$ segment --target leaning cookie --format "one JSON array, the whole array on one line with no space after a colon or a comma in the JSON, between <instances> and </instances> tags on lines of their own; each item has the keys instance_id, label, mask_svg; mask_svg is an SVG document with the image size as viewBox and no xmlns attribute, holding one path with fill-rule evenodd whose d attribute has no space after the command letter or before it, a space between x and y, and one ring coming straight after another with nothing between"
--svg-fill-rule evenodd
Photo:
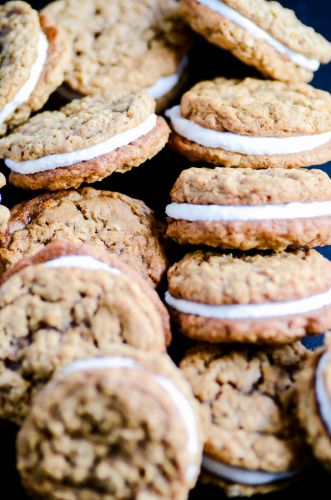
<instances>
[{"instance_id":1,"label":"leaning cookie","mask_svg":"<svg viewBox=\"0 0 331 500\"><path fill-rule=\"evenodd\" d=\"M1 84L0 93L0 135L4 135L8 129L26 121L31 113L41 109L52 92L63 82L64 72L69 62L70 56L70 49L66 38L63 32L49 20L47 16L40 15L27 3L19 1L10 1L0 7L1 52L0 75Z\"/></svg>"},{"instance_id":2,"label":"leaning cookie","mask_svg":"<svg viewBox=\"0 0 331 500\"><path fill-rule=\"evenodd\" d=\"M0 236L0 269L1 273L5 272L14 264L24 257L35 254L51 242L58 240L65 240L74 243L84 243L89 244L116 256L140 274L154 287L158 285L163 277L167 267L165 231L165 227L155 216L152 210L147 207L144 202L119 193L89 188L82 188L78 190L65 190L52 193L46 193L24 202L16 206L11 210L9 223Z\"/></svg>"},{"instance_id":3,"label":"leaning cookie","mask_svg":"<svg viewBox=\"0 0 331 500\"><path fill-rule=\"evenodd\" d=\"M326 338L326 343L325 347L315 352L311 359L307 361L301 372L298 381L298 415L302 426L306 433L307 441L310 445L315 456L328 470L331 470L331 353L331 338L329 334Z\"/></svg>"},{"instance_id":4,"label":"leaning cookie","mask_svg":"<svg viewBox=\"0 0 331 500\"><path fill-rule=\"evenodd\" d=\"M296 376L305 359L309 358L309 352L299 343L295 343L290 346L279 348L207 346L201 345L188 352L182 361L180 367L192 387L194 395L200 403L206 441L204 452L202 480L220 486L229 497L246 496L270 492L285 487L302 473L304 468L310 460L310 455L305 446L304 437L296 417Z\"/></svg>"},{"instance_id":5,"label":"leaning cookie","mask_svg":"<svg viewBox=\"0 0 331 500\"><path fill-rule=\"evenodd\" d=\"M35 190L39 189L54 190L79 186L84 182L91 183L101 180L114 172L123 173L143 163L157 154L166 144L169 134L169 130L165 120L154 113L155 107L155 100L145 92L132 93L126 92L118 92L102 96L89 97L71 102L58 111L44 112L35 116L8 136L0 140L0 157L5 158L5 163L11 171L9 181L18 187Z\"/></svg>"},{"instance_id":6,"label":"leaning cookie","mask_svg":"<svg viewBox=\"0 0 331 500\"><path fill-rule=\"evenodd\" d=\"M237 257L230 254L223 255L219 253L198 251L187 255L168 270L168 291L165 298L174 320L184 335L192 338L215 343L220 342L262 342L275 344L292 342L309 334L323 333L331 327L331 263L315 250L289 252Z\"/></svg>"},{"instance_id":7,"label":"leaning cookie","mask_svg":"<svg viewBox=\"0 0 331 500\"><path fill-rule=\"evenodd\" d=\"M331 244L331 180L327 174L319 170L293 169L235 169L213 168L192 168L182 171L171 192L172 203L166 207L168 222L167 235L182 244L205 245L222 249L239 249L244 251L256 248L262 250L283 250L290 246L317 247Z\"/></svg>"},{"instance_id":8,"label":"leaning cookie","mask_svg":"<svg viewBox=\"0 0 331 500\"><path fill-rule=\"evenodd\" d=\"M186 381L180 372L166 355L153 355L123 346L111 349L107 357L94 357L68 365L37 396L19 433L17 443L17 464L24 486L33 497L48 499L73 498L99 499L112 498L149 498L185 500L198 477L202 454L202 443L198 406Z\"/></svg>"},{"instance_id":9,"label":"leaning cookie","mask_svg":"<svg viewBox=\"0 0 331 500\"><path fill-rule=\"evenodd\" d=\"M122 90L135 91L146 90L157 100L157 109L165 108L180 89L185 79L187 61L187 54L191 44L190 31L178 15L178 3L174 0L100 0L96 3L92 0L61 0L50 3L42 12L51 17L66 33L72 45L73 57L65 77L65 83L59 91L63 97L70 100L79 97Z\"/></svg>"},{"instance_id":10,"label":"leaning cookie","mask_svg":"<svg viewBox=\"0 0 331 500\"><path fill-rule=\"evenodd\" d=\"M295 84L254 79L227 79L221 77L213 80L200 82L183 95L180 105L167 111L173 130L170 143L172 148L185 156L192 161L202 161L226 167L245 167L258 168L281 167L301 167L322 164L331 160L331 97L329 93L314 88L307 84Z\"/></svg>"},{"instance_id":11,"label":"leaning cookie","mask_svg":"<svg viewBox=\"0 0 331 500\"><path fill-rule=\"evenodd\" d=\"M98 251L94 248L58 242L49 245L36 255L19 262L3 277L0 287L0 336L1 342L0 365L0 387L3 392L0 416L19 423L26 414L32 397L52 376L55 370L72 360L100 354L106 355L114 344L126 343L141 349L158 352L164 351L171 338L167 311L156 293L143 279L114 257Z\"/></svg>"},{"instance_id":12,"label":"leaning cookie","mask_svg":"<svg viewBox=\"0 0 331 500\"><path fill-rule=\"evenodd\" d=\"M1 194L0 196L0 231L3 232L7 231L7 225L10 218L10 213L9 209L1 204ZM4 176L0 172L0 188L1 188L6 185L6 180Z\"/></svg>"},{"instance_id":13,"label":"leaning cookie","mask_svg":"<svg viewBox=\"0 0 331 500\"><path fill-rule=\"evenodd\" d=\"M282 7L279 3L259 0L180 0L180 12L192 28L212 43L231 52L235 56L243 62L256 68L264 75L276 80L299 82L307 82L313 78L314 72L318 70L321 63L329 63L331 59L331 44L322 36L300 22L293 11Z\"/></svg>"}]
</instances>

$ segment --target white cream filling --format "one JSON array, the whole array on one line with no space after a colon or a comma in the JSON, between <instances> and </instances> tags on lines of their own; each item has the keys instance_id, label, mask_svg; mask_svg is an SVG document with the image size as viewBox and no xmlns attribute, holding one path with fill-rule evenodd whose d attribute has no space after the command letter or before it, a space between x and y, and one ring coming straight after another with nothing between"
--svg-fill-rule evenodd
<instances>
[{"instance_id":1,"label":"white cream filling","mask_svg":"<svg viewBox=\"0 0 331 500\"><path fill-rule=\"evenodd\" d=\"M156 114L151 114L148 119L136 127L114 136L103 142L82 150L65 153L54 154L34 160L29 160L21 162L17 162L7 159L5 161L6 166L15 172L23 174L31 174L63 167L67 167L77 163L84 162L109 153L119 148L127 145L150 132L156 125L157 118Z\"/></svg>"},{"instance_id":2,"label":"white cream filling","mask_svg":"<svg viewBox=\"0 0 331 500\"><path fill-rule=\"evenodd\" d=\"M299 300L283 302L273 302L254 304L241 304L217 305L205 304L182 299L178 299L174 297L167 291L165 295L165 301L168 305L181 313L209 318L232 320L257 319L270 318L303 314L318 310L331 304L331 289L321 294L319 294Z\"/></svg>"},{"instance_id":3,"label":"white cream filling","mask_svg":"<svg viewBox=\"0 0 331 500\"><path fill-rule=\"evenodd\" d=\"M18 107L29 99L37 84L44 68L47 59L48 47L48 41L46 36L42 31L39 33L38 48L38 54L36 62L33 65L31 69L30 76L26 82L21 88L16 95L13 100L6 105L0 112L0 123L4 122L12 115Z\"/></svg>"},{"instance_id":4,"label":"white cream filling","mask_svg":"<svg viewBox=\"0 0 331 500\"><path fill-rule=\"evenodd\" d=\"M265 205L242 205L238 206L222 205L204 205L184 203L172 203L166 206L166 215L177 220L185 220L193 222L198 221L250 221L277 220L296 219L318 217L331 216L331 200L324 202L296 203Z\"/></svg>"},{"instance_id":5,"label":"white cream filling","mask_svg":"<svg viewBox=\"0 0 331 500\"><path fill-rule=\"evenodd\" d=\"M205 456L204 456L202 464L205 469L209 472L234 483L237 483L247 485L262 485L284 480L298 474L298 471L290 471L278 473L274 473L262 471L252 471L238 467L229 466Z\"/></svg>"},{"instance_id":6,"label":"white cream filling","mask_svg":"<svg viewBox=\"0 0 331 500\"><path fill-rule=\"evenodd\" d=\"M196 416L188 401L182 393L177 388L173 382L161 375L153 375L153 380L159 385L161 389L165 391L175 405L180 416L185 423L187 434L187 449L192 461L188 466L186 472L186 479L190 481L194 479L198 473L198 469L195 463L195 459L200 450L200 447ZM118 356L100 358L96 357L74 362L64 368L62 372L65 376L78 371L97 370L120 368L137 369L144 369L137 362L130 358Z\"/></svg>"},{"instance_id":7,"label":"white cream filling","mask_svg":"<svg viewBox=\"0 0 331 500\"><path fill-rule=\"evenodd\" d=\"M166 115L170 120L173 128L178 134L187 139L208 148L219 148L224 150L243 154L258 155L270 155L293 154L312 150L325 144L331 140L331 131L325 133L312 135L287 137L265 137L241 135L230 132L222 132L206 128L199 125L192 121L185 118L181 115L180 106L176 106L166 111Z\"/></svg>"},{"instance_id":8,"label":"white cream filling","mask_svg":"<svg viewBox=\"0 0 331 500\"><path fill-rule=\"evenodd\" d=\"M320 62L316 59L310 58L301 53L300 53L289 48L274 38L268 33L234 9L228 6L219 0L196 0L242 28L256 38L265 41L281 54L286 56L295 64L313 72L317 71L320 66Z\"/></svg>"},{"instance_id":9,"label":"white cream filling","mask_svg":"<svg viewBox=\"0 0 331 500\"><path fill-rule=\"evenodd\" d=\"M104 270L113 274L119 275L123 274L119 270L115 268L110 266L106 263L98 260L92 256L84 255L70 255L66 256L63 256L43 263L44 266L50 268L75 268L93 270Z\"/></svg>"},{"instance_id":10,"label":"white cream filling","mask_svg":"<svg viewBox=\"0 0 331 500\"><path fill-rule=\"evenodd\" d=\"M331 399L326 387L325 380L325 371L328 365L329 361L329 353L325 352L322 356L318 364L316 375L315 389L316 393L316 398L318 402L320 414L330 436L331 436Z\"/></svg>"},{"instance_id":11,"label":"white cream filling","mask_svg":"<svg viewBox=\"0 0 331 500\"><path fill-rule=\"evenodd\" d=\"M188 63L188 57L184 57L180 64L176 73L158 79L155 84L145 90L149 93L149 94L157 100L164 96L174 88L179 82L181 78Z\"/></svg>"}]
</instances>

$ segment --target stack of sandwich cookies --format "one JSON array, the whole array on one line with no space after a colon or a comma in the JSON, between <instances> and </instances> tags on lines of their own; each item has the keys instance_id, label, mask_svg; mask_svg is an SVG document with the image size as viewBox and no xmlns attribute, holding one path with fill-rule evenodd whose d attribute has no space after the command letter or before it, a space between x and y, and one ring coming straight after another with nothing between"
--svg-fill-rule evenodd
<instances>
[{"instance_id":1,"label":"stack of sandwich cookies","mask_svg":"<svg viewBox=\"0 0 331 500\"><path fill-rule=\"evenodd\" d=\"M0 231L6 231L7 229L7 225L10 218L10 213L9 209L1 204L1 194L0 196ZM4 176L0 172L0 190L6 184L6 180Z\"/></svg>"},{"instance_id":2,"label":"stack of sandwich cookies","mask_svg":"<svg viewBox=\"0 0 331 500\"><path fill-rule=\"evenodd\" d=\"M296 82L309 82L322 63L329 63L331 59L331 44L319 34L299 21L293 11L285 8L277 2L272 2L264 0L180 0L180 11L183 17L195 31L199 33L210 42L224 49L228 50L241 61L256 68L265 76L276 80Z\"/></svg>"},{"instance_id":3,"label":"stack of sandwich cookies","mask_svg":"<svg viewBox=\"0 0 331 500\"><path fill-rule=\"evenodd\" d=\"M217 78L213 80L200 82L182 96L180 105L167 111L173 130L170 141L171 147L192 161L201 161L227 167L267 168L272 167L303 167L325 163L331 160L331 97L329 93L314 88L306 84L295 84L248 78L241 80L235 79Z\"/></svg>"},{"instance_id":4,"label":"stack of sandwich cookies","mask_svg":"<svg viewBox=\"0 0 331 500\"><path fill-rule=\"evenodd\" d=\"M57 240L64 240L76 243L85 243L96 247L115 255L144 277L154 288L158 285L166 272L167 264L164 235L165 231L164 225L155 217L153 212L143 202L118 193L107 191L96 190L92 188L82 188L78 190L66 190L43 194L17 205L11 210L10 219L5 231L0 236L0 268L2 273L6 271L14 264L24 257L35 254L47 244Z\"/></svg>"},{"instance_id":5,"label":"stack of sandwich cookies","mask_svg":"<svg viewBox=\"0 0 331 500\"><path fill-rule=\"evenodd\" d=\"M311 447L316 459L320 461L328 470L331 470L331 353L331 339L330 335L326 335L325 347L315 352L310 360L306 362L300 374L298 381L298 415L302 426L305 431L307 441Z\"/></svg>"},{"instance_id":6,"label":"stack of sandwich cookies","mask_svg":"<svg viewBox=\"0 0 331 500\"><path fill-rule=\"evenodd\" d=\"M323 333L331 327L331 263L315 250L283 252L273 254L236 257L230 254L224 255L214 252L199 251L186 255L182 260L171 267L168 272L168 290L165 299L174 320L183 334L192 338L209 342L290 343L307 335Z\"/></svg>"},{"instance_id":7,"label":"stack of sandwich cookies","mask_svg":"<svg viewBox=\"0 0 331 500\"><path fill-rule=\"evenodd\" d=\"M25 415L32 397L52 376L55 370L73 360L108 353L114 344L129 344L139 349L157 352L164 352L171 339L168 314L155 291L138 275L113 256L99 252L95 248L57 242L49 245L35 255L19 262L2 279L0 289L0 334L1 342L0 367L0 386L3 392L1 410L1 417L20 423Z\"/></svg>"},{"instance_id":8,"label":"stack of sandwich cookies","mask_svg":"<svg viewBox=\"0 0 331 500\"><path fill-rule=\"evenodd\" d=\"M199 167L182 171L171 192L171 203L166 208L168 223L167 234L181 244L205 245L221 249L238 249L244 251L252 249L266 250L270 249L279 251L291 246L302 247L313 247L331 244L331 181L327 174L319 170L293 169L283 169L277 168L256 170L248 168L227 169L218 167L211 169Z\"/></svg>"},{"instance_id":9,"label":"stack of sandwich cookies","mask_svg":"<svg viewBox=\"0 0 331 500\"><path fill-rule=\"evenodd\" d=\"M180 89L185 79L188 60L187 56L191 43L191 37L188 29L178 16L178 3L174 0L104 0L96 2L92 0L63 0L50 3L42 12L51 17L66 33L71 43L73 55L71 63L66 72L65 83L60 90L60 94L70 100L74 98L120 90L137 91L145 89L157 100L157 110L165 108Z\"/></svg>"},{"instance_id":10,"label":"stack of sandwich cookies","mask_svg":"<svg viewBox=\"0 0 331 500\"><path fill-rule=\"evenodd\" d=\"M169 135L169 130L165 120L155 114L155 100L144 92L133 93L127 92L118 92L102 96L89 97L71 102L58 111L46 111L35 116L8 136L0 140L0 156L5 159L5 163L11 171L10 182L18 187L35 190L39 189L54 190L79 186L84 182L92 183L101 180L114 172L123 173L153 157L165 146Z\"/></svg>"},{"instance_id":11,"label":"stack of sandwich cookies","mask_svg":"<svg viewBox=\"0 0 331 500\"><path fill-rule=\"evenodd\" d=\"M166 356L152 355L123 346L113 348L107 357L91 358L68 365L38 394L20 431L17 443L18 467L25 488L34 496L51 499L66 498L92 498L96 500L106 498L173 498L185 500L199 475L202 452L202 440L197 406L189 386L180 372Z\"/></svg>"},{"instance_id":12,"label":"stack of sandwich cookies","mask_svg":"<svg viewBox=\"0 0 331 500\"><path fill-rule=\"evenodd\" d=\"M47 16L39 16L37 11L33 10L29 4L21 1L10 1L0 7L1 54L0 75L1 82L0 99L0 135L4 135L8 129L26 121L32 112L41 109L52 92L63 82L64 72L69 62L70 56L70 49L65 35L51 22Z\"/></svg>"},{"instance_id":13,"label":"stack of sandwich cookies","mask_svg":"<svg viewBox=\"0 0 331 500\"><path fill-rule=\"evenodd\" d=\"M228 496L249 496L260 493L266 493L285 487L292 481L300 476L310 459L309 451L305 446L304 438L295 414L296 400L296 376L305 359L309 358L310 354L301 344L297 343L290 346L275 348L209 346L199 345L187 353L179 366L192 386L194 395L200 403L206 440L203 463L203 480L221 486Z\"/></svg>"}]
</instances>

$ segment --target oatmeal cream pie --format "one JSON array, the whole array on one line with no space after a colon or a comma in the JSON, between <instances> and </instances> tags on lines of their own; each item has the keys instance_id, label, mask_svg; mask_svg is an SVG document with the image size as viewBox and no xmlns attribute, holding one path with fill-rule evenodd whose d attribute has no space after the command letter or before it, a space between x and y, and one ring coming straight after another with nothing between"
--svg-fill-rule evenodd
<instances>
[{"instance_id":1,"label":"oatmeal cream pie","mask_svg":"<svg viewBox=\"0 0 331 500\"><path fill-rule=\"evenodd\" d=\"M198 251L187 255L179 262L172 266L168 272L168 290L166 300L173 317L183 334L192 338L209 342L262 342L274 344L289 343L301 338L308 334L323 333L331 327L331 262L325 258L315 250L298 250L294 252L284 252L261 255L249 255L238 257L231 254L223 255L219 253Z\"/></svg>"},{"instance_id":2,"label":"oatmeal cream pie","mask_svg":"<svg viewBox=\"0 0 331 500\"><path fill-rule=\"evenodd\" d=\"M0 69L0 135L4 135L8 129L26 121L31 113L41 109L52 92L63 82L64 72L69 62L70 56L70 48L64 33L50 21L49 17L45 15L39 15L28 3L19 1L11 1L0 5L0 52L1 56Z\"/></svg>"},{"instance_id":3,"label":"oatmeal cream pie","mask_svg":"<svg viewBox=\"0 0 331 500\"><path fill-rule=\"evenodd\" d=\"M304 362L312 354L299 343L295 343L289 346L274 348L269 348L254 346L211 346L199 345L187 353L179 366L191 385L195 396L200 404L206 442L204 451L202 480L220 486L229 497L244 496L266 493L283 488L300 475L310 460L310 454L305 445L303 433L300 428L296 415L296 380L298 372Z\"/></svg>"},{"instance_id":4,"label":"oatmeal cream pie","mask_svg":"<svg viewBox=\"0 0 331 500\"><path fill-rule=\"evenodd\" d=\"M10 212L9 209L1 204L1 194L0 197L0 231L4 232L7 231L7 224L9 220L10 216ZM6 185L6 180L4 176L0 172L0 188L1 188Z\"/></svg>"},{"instance_id":5,"label":"oatmeal cream pie","mask_svg":"<svg viewBox=\"0 0 331 500\"><path fill-rule=\"evenodd\" d=\"M306 82L311 80L321 63L329 63L331 59L331 43L311 28L301 23L293 11L285 8L277 2L262 0L180 0L180 11L182 15L192 28L212 43L230 52L243 62L258 69L265 76L276 80L296 82Z\"/></svg>"},{"instance_id":6,"label":"oatmeal cream pie","mask_svg":"<svg viewBox=\"0 0 331 500\"><path fill-rule=\"evenodd\" d=\"M187 27L178 15L178 3L174 0L59 0L48 5L43 12L50 16L65 31L72 45L73 55L71 63L66 72L65 83L59 91L64 98L71 100L78 97L121 90L137 91L145 89L157 100L157 109L164 108L177 93L185 80L187 61L187 54L191 44L191 36Z\"/></svg>"},{"instance_id":7,"label":"oatmeal cream pie","mask_svg":"<svg viewBox=\"0 0 331 500\"><path fill-rule=\"evenodd\" d=\"M141 275L154 287L158 285L163 277L167 267L165 229L164 224L157 220L152 210L148 208L144 202L119 193L99 190L91 188L81 188L77 190L66 190L43 194L17 205L11 210L9 224L0 236L0 273L7 271L10 267L24 257L35 254L49 243L58 240L90 244L118 257Z\"/></svg>"},{"instance_id":8,"label":"oatmeal cream pie","mask_svg":"<svg viewBox=\"0 0 331 500\"><path fill-rule=\"evenodd\" d=\"M308 360L302 370L298 380L298 415L302 426L306 434L307 441L310 445L315 456L330 472L331 470L331 334L326 335L325 346L319 350L315 352L311 359Z\"/></svg>"},{"instance_id":9,"label":"oatmeal cream pie","mask_svg":"<svg viewBox=\"0 0 331 500\"><path fill-rule=\"evenodd\" d=\"M39 189L54 190L80 186L83 182L91 183L101 180L114 172L125 172L153 157L164 147L168 140L169 130L165 120L155 114L155 100L143 91L138 93L119 92L72 101L58 111L46 111L35 116L8 136L0 140L0 157L5 159L5 163L11 171L9 179L11 183L21 188L35 190Z\"/></svg>"},{"instance_id":10,"label":"oatmeal cream pie","mask_svg":"<svg viewBox=\"0 0 331 500\"><path fill-rule=\"evenodd\" d=\"M54 500L67 498L104 499L167 499L185 500L198 477L202 455L202 437L198 406L192 394L191 388L180 371L167 356L145 353L127 346L114 346L106 357L94 357L69 364L38 394L20 431L17 442L17 464L24 486L33 497Z\"/></svg>"},{"instance_id":11,"label":"oatmeal cream pie","mask_svg":"<svg viewBox=\"0 0 331 500\"><path fill-rule=\"evenodd\" d=\"M294 169L284 169L278 168L257 170L248 168L192 168L182 171L171 192L171 202L166 208L168 219L167 235L182 244L205 245L222 249L239 249L244 251L256 248L262 250L270 249L279 251L291 246L302 246L311 247L331 245L331 181L328 175L320 170Z\"/></svg>"},{"instance_id":12,"label":"oatmeal cream pie","mask_svg":"<svg viewBox=\"0 0 331 500\"><path fill-rule=\"evenodd\" d=\"M258 168L281 167L301 167L322 164L331 160L331 95L327 92L316 89L307 84L297 84L262 80L250 78L242 79L228 79L221 77L213 80L200 82L183 95L180 106L176 106L166 112L174 131L171 138L171 147L192 161L202 161L226 167L245 167Z\"/></svg>"},{"instance_id":13,"label":"oatmeal cream pie","mask_svg":"<svg viewBox=\"0 0 331 500\"><path fill-rule=\"evenodd\" d=\"M94 248L62 242L57 242L49 245L35 255L19 262L1 279L0 290L0 417L20 423L27 411L32 397L52 376L55 371L72 360L98 355L106 355L114 344L128 344L147 351L164 352L171 339L168 314L155 291L137 274L116 258Z\"/></svg>"}]
</instances>

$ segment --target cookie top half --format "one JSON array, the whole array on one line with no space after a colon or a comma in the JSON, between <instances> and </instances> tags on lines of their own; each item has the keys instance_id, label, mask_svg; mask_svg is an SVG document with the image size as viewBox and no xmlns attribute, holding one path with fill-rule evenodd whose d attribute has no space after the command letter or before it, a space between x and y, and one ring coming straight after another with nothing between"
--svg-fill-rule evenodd
<instances>
[{"instance_id":1,"label":"cookie top half","mask_svg":"<svg viewBox=\"0 0 331 500\"><path fill-rule=\"evenodd\" d=\"M182 171L175 183L171 192L172 202L179 203L199 204L206 205L214 204L223 205L258 205L281 204L297 202L331 201L331 182L329 176L321 170L306 170L278 168L259 170L244 168L217 168L190 168Z\"/></svg>"},{"instance_id":2,"label":"cookie top half","mask_svg":"<svg viewBox=\"0 0 331 500\"><path fill-rule=\"evenodd\" d=\"M296 300L322 293L330 290L331 280L331 263L315 250L299 250L294 252L284 252L267 255L246 255L239 257L233 255L199 251L187 255L179 262L172 266L168 272L168 284L170 295L176 298L214 305L239 304L257 304L269 302L282 302Z\"/></svg>"},{"instance_id":3,"label":"cookie top half","mask_svg":"<svg viewBox=\"0 0 331 500\"><path fill-rule=\"evenodd\" d=\"M73 52L72 62L66 74L66 83L74 90L84 95L107 92L111 90L139 90L153 85L160 77L176 73L179 65L190 44L190 39L187 29L178 16L178 3L172 0L59 0L48 5L43 12L50 16L63 28L72 44Z\"/></svg>"},{"instance_id":4,"label":"cookie top half","mask_svg":"<svg viewBox=\"0 0 331 500\"><path fill-rule=\"evenodd\" d=\"M242 79L228 79L220 77L213 80L199 82L183 95L180 108L182 116L205 128L225 132L231 132L235 134L271 137L285 137L320 134L331 130L331 95L327 92L316 89L307 84L296 84L250 78Z\"/></svg>"}]
</instances>

